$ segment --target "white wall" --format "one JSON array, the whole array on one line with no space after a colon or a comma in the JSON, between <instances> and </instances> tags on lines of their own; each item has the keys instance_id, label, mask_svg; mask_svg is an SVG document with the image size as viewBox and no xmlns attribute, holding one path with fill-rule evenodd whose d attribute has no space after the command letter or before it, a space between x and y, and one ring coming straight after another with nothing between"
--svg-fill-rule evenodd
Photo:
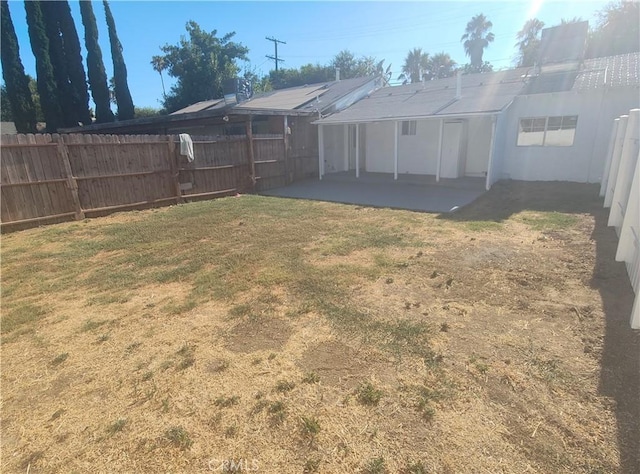
<instances>
[{"instance_id":1,"label":"white wall","mask_svg":"<svg viewBox=\"0 0 640 474\"><path fill-rule=\"evenodd\" d=\"M398 137L398 174L420 174L435 175L437 170L438 150L440 119L418 120L416 124L416 135L402 135L400 121ZM393 173L394 147L394 133L395 121L371 123L367 124L366 141L366 171L373 172ZM468 139L461 144L466 146L466 164L463 173L468 176L484 176L487 171L490 151L492 126L491 117L475 117L468 120Z\"/></svg>"},{"instance_id":2,"label":"white wall","mask_svg":"<svg viewBox=\"0 0 640 474\"><path fill-rule=\"evenodd\" d=\"M497 179L541 180L549 181L560 180L583 182L597 182L601 180L612 122L616 117L634 107L638 107L639 95L637 87L612 91L602 91L566 92L546 94L539 94L517 97L508 109L504 140L495 146L502 147L501 168L495 170ZM573 147L538 146L518 147L516 143L520 118L531 117L578 115L578 120Z\"/></svg>"},{"instance_id":3,"label":"white wall","mask_svg":"<svg viewBox=\"0 0 640 474\"><path fill-rule=\"evenodd\" d=\"M394 130L395 122L376 122L374 123L367 123L366 140L366 171L371 172L394 173Z\"/></svg>"},{"instance_id":4,"label":"white wall","mask_svg":"<svg viewBox=\"0 0 640 474\"><path fill-rule=\"evenodd\" d=\"M491 116L487 116L468 119L468 133L466 159L466 165L464 171L464 176L474 176L483 177L487 171L490 153L492 126L492 120Z\"/></svg>"},{"instance_id":5,"label":"white wall","mask_svg":"<svg viewBox=\"0 0 640 474\"><path fill-rule=\"evenodd\" d=\"M325 125L324 128L325 173L329 173L342 171L346 171L344 161L344 131L345 125Z\"/></svg>"}]
</instances>

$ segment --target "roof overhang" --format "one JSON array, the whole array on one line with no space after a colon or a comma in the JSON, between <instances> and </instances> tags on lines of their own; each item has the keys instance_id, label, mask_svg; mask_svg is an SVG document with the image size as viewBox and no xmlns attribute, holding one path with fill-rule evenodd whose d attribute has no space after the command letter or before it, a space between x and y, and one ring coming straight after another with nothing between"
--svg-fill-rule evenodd
<instances>
[{"instance_id":1,"label":"roof overhang","mask_svg":"<svg viewBox=\"0 0 640 474\"><path fill-rule=\"evenodd\" d=\"M310 123L318 125L338 125L362 123L392 122L416 120L429 120L452 119L462 119L472 117L480 117L496 115L502 113L503 109L499 110L468 113L425 115L407 116L393 117L383 117L364 119L337 121L329 121L317 120Z\"/></svg>"}]
</instances>

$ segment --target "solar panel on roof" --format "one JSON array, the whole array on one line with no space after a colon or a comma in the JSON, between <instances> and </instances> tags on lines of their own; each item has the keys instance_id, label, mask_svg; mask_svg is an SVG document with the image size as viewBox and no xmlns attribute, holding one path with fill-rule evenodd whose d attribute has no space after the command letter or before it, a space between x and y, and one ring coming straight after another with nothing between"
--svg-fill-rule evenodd
<instances>
[{"instance_id":1,"label":"solar panel on roof","mask_svg":"<svg viewBox=\"0 0 640 474\"><path fill-rule=\"evenodd\" d=\"M273 109L277 110L288 109L294 109L316 98L326 91L324 84L319 86L306 87L295 89L287 89L275 92L267 96L255 98L240 105L236 108L259 109ZM317 92L323 90L320 94Z\"/></svg>"},{"instance_id":2,"label":"solar panel on roof","mask_svg":"<svg viewBox=\"0 0 640 474\"><path fill-rule=\"evenodd\" d=\"M174 115L188 113L192 113L202 111L219 104L223 100L219 99L214 100L203 101L190 105L169 115Z\"/></svg>"}]
</instances>

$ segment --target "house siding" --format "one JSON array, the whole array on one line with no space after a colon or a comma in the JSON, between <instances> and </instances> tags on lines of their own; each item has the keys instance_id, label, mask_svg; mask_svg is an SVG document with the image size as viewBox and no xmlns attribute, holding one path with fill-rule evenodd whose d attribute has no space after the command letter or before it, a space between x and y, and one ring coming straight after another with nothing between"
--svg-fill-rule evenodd
<instances>
[{"instance_id":1,"label":"house siding","mask_svg":"<svg viewBox=\"0 0 640 474\"><path fill-rule=\"evenodd\" d=\"M549 181L558 180L580 182L597 182L601 181L610 132L610 125L615 118L636 105L638 100L638 90L633 88L623 90L568 92L529 95L517 97L508 109L505 134L501 143L502 153L500 170L496 169L496 179L536 180ZM577 114L578 120L573 145L568 147L550 146L516 146L520 118L528 117L569 116Z\"/></svg>"}]
</instances>

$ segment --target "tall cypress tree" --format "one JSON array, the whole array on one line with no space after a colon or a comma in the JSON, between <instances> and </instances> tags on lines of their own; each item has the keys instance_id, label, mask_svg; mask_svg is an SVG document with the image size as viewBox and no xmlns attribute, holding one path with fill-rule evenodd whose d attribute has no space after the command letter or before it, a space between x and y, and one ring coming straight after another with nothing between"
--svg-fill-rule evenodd
<instances>
[{"instance_id":1,"label":"tall cypress tree","mask_svg":"<svg viewBox=\"0 0 640 474\"><path fill-rule=\"evenodd\" d=\"M60 32L62 35L64 47L66 65L72 89L73 101L76 108L76 117L78 121L86 125L91 124L91 117L89 109L89 97L87 85L87 80L83 63L79 38L69 5L67 0L59 0L53 3L58 7L58 17Z\"/></svg>"},{"instance_id":2,"label":"tall cypress tree","mask_svg":"<svg viewBox=\"0 0 640 474\"><path fill-rule=\"evenodd\" d=\"M19 47L15 31L10 14L7 1L2 0L0 4L0 54L3 76L9 98L13 118L17 131L21 133L34 133L36 129L36 114L29 86L29 79L26 75L19 54Z\"/></svg>"},{"instance_id":3,"label":"tall cypress tree","mask_svg":"<svg viewBox=\"0 0 640 474\"><path fill-rule=\"evenodd\" d=\"M122 52L123 49L117 34L114 20L107 0L103 0L110 41L110 46L114 71L114 83L115 95L118 111L118 119L121 120L133 119L135 111L127 80L127 71Z\"/></svg>"},{"instance_id":4,"label":"tall cypress tree","mask_svg":"<svg viewBox=\"0 0 640 474\"><path fill-rule=\"evenodd\" d=\"M101 123L114 121L114 115L110 108L110 96L107 82L107 78L102 57L102 53L98 41L98 31L95 17L90 0L80 0L80 10L85 31L85 44L87 51L87 64L88 78L93 99L96 106L96 122Z\"/></svg>"},{"instance_id":5,"label":"tall cypress tree","mask_svg":"<svg viewBox=\"0 0 640 474\"><path fill-rule=\"evenodd\" d=\"M36 67L38 91L40 97L41 105L48 130L54 132L63 125L62 118L62 114L59 103L57 90L52 65L49 58L49 42L46 34L40 1L25 1L25 8L31 46L36 62Z\"/></svg>"},{"instance_id":6,"label":"tall cypress tree","mask_svg":"<svg viewBox=\"0 0 640 474\"><path fill-rule=\"evenodd\" d=\"M58 18L58 11L56 2L51 2L45 1L40 3L43 16L44 25L49 43L49 57L57 87L57 96L62 114L62 122L65 127L77 126L76 109L73 102L73 95L68 73L63 42L60 32Z\"/></svg>"}]
</instances>

